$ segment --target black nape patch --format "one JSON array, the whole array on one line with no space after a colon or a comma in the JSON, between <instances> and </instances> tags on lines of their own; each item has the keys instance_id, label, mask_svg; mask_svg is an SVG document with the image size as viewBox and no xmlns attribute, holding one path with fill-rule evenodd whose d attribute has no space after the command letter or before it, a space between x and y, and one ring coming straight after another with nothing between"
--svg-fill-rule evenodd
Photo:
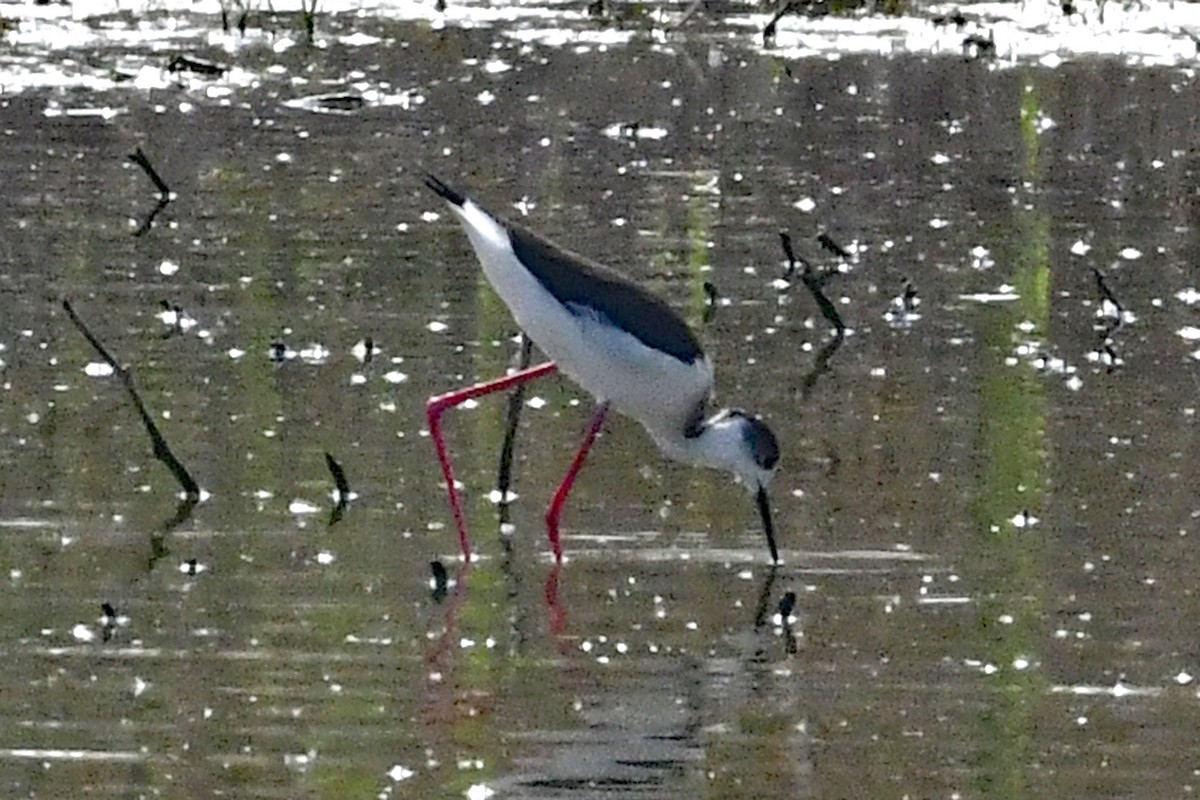
<instances>
[{"instance_id":1,"label":"black nape patch","mask_svg":"<svg viewBox=\"0 0 1200 800\"><path fill-rule=\"evenodd\" d=\"M746 424L743 429L743 437L750 448L756 463L761 469L773 470L779 461L780 453L778 442L774 434L764 421L758 416L749 414L739 409L734 409L729 412L746 420Z\"/></svg>"}]
</instances>

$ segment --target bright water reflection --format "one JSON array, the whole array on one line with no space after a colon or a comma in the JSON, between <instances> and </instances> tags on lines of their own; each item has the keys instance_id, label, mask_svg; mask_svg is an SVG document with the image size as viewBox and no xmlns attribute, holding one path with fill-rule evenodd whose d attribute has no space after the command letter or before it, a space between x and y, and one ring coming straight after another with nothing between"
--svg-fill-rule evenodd
<instances>
[{"instance_id":1,"label":"bright water reflection","mask_svg":"<svg viewBox=\"0 0 1200 800\"><path fill-rule=\"evenodd\" d=\"M302 93L248 58L251 81L211 96L203 84L120 93L31 92L3 101L0 161L0 517L4 652L0 780L7 796L544 797L1182 796L1194 785L1194 592L1196 299L1192 73L1099 63L994 71L950 57L789 61L709 41L584 53L528 47L492 34L378 22L397 45L278 56L312 72ZM664 464L634 423L611 423L564 516L569 564L551 568L539 517L587 418L587 399L559 380L535 385L522 414L511 536L499 540L490 501L505 409L497 399L448 420L482 559L437 601L428 586L430 560L453 564L455 542L421 412L427 395L505 370L515 354L513 322L483 282L460 234L419 184L422 167L464 180L493 205L642 279L689 315L717 361L720 400L763 410L786 448L775 490L785 567L769 571L749 500L723 477ZM59 309L64 295L135 374L165 436L211 496L178 520L176 490L119 387ZM813 238L822 230L856 250L851 268L825 284L852 331L836 350L821 313L800 281L782 282L781 228L816 265L834 263ZM420 89L421 101L318 114L282 101L358 82ZM124 157L140 144L177 194L142 237L130 235L154 206L154 188ZM327 451L341 461L357 497L332 527ZM48 108L121 106L118 116L46 114ZM788 591L799 601L793 626L772 619ZM706 316L705 281L723 300ZM906 278L920 304L904 310ZM1121 308L1100 294L1096 268Z\"/></svg>"}]
</instances>

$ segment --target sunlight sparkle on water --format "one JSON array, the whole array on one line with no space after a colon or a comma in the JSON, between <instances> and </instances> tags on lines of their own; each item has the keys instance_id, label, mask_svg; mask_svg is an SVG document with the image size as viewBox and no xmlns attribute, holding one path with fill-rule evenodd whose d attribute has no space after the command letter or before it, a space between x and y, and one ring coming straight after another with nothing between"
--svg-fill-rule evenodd
<instances>
[{"instance_id":1,"label":"sunlight sparkle on water","mask_svg":"<svg viewBox=\"0 0 1200 800\"><path fill-rule=\"evenodd\" d=\"M109 377L114 374L114 370L112 366L106 362L91 362L84 367L84 373L91 377Z\"/></svg>"},{"instance_id":2,"label":"sunlight sparkle on water","mask_svg":"<svg viewBox=\"0 0 1200 800\"><path fill-rule=\"evenodd\" d=\"M395 782L401 782L415 776L415 771L397 763L387 773L388 777Z\"/></svg>"}]
</instances>

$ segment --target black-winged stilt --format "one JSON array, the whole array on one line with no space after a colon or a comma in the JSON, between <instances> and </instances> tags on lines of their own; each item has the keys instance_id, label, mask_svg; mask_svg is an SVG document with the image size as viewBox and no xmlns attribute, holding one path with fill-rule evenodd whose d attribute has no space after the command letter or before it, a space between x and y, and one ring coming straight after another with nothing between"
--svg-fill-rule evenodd
<instances>
[{"instance_id":1,"label":"black-winged stilt","mask_svg":"<svg viewBox=\"0 0 1200 800\"><path fill-rule=\"evenodd\" d=\"M471 199L430 174L424 183L444 200L461 223L487 277L522 329L552 361L498 379L432 398L427 403L428 426L442 466L464 557L469 561L471 549L464 516L440 422L443 411L465 402L560 370L598 399L598 405L586 435L546 514L547 531L557 561L562 559L558 517L610 406L640 422L664 453L675 460L732 471L755 496L772 560L779 563L767 488L777 466L779 450L775 436L761 418L736 409L725 409L706 419L714 378L712 365L684 320L663 301L604 266L562 248L519 225L496 218Z\"/></svg>"}]
</instances>

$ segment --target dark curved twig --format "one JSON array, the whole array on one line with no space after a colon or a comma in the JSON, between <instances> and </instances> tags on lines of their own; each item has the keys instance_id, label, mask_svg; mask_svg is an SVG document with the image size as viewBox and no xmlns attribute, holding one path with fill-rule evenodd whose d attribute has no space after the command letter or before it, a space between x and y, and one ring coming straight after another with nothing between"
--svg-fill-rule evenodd
<instances>
[{"instance_id":1,"label":"dark curved twig","mask_svg":"<svg viewBox=\"0 0 1200 800\"><path fill-rule=\"evenodd\" d=\"M801 275L801 279L816 301L825 319L834 327L836 335L839 339L844 335L846 327L836 308L823 291L823 285L828 275L822 276L805 273Z\"/></svg>"},{"instance_id":2,"label":"dark curved twig","mask_svg":"<svg viewBox=\"0 0 1200 800\"><path fill-rule=\"evenodd\" d=\"M324 452L326 464L334 480L336 489L336 503L331 512L330 519L328 525L331 527L342 519L349 502L351 491L343 469L330 453Z\"/></svg>"},{"instance_id":3,"label":"dark curved twig","mask_svg":"<svg viewBox=\"0 0 1200 800\"><path fill-rule=\"evenodd\" d=\"M156 218L169 203L169 198L161 197L156 204L133 233L133 237L141 237L151 229Z\"/></svg>"},{"instance_id":4,"label":"dark curved twig","mask_svg":"<svg viewBox=\"0 0 1200 800\"><path fill-rule=\"evenodd\" d=\"M155 206L145 218L133 234L136 237L140 237L150 230L155 219L169 203L171 199L171 191L165 182L150 162L142 149L138 147L128 158L143 169L159 191L159 199Z\"/></svg>"},{"instance_id":5,"label":"dark curved twig","mask_svg":"<svg viewBox=\"0 0 1200 800\"><path fill-rule=\"evenodd\" d=\"M152 165L142 149L138 147L133 154L128 155L129 160L141 167L146 173L155 185L158 190L163 201L169 201L171 193L170 189L162 178Z\"/></svg>"},{"instance_id":6,"label":"dark curved twig","mask_svg":"<svg viewBox=\"0 0 1200 800\"><path fill-rule=\"evenodd\" d=\"M1099 291L1102 311L1104 301L1110 302L1116 314L1104 317L1104 324L1094 351L1108 357L1107 373L1113 373L1121 362L1114 346L1113 335L1123 326L1125 319L1125 309L1110 288L1104 275L1099 269L1093 268L1093 273L1097 287Z\"/></svg>"},{"instance_id":7,"label":"dark curved twig","mask_svg":"<svg viewBox=\"0 0 1200 800\"><path fill-rule=\"evenodd\" d=\"M788 267L785 273L785 280L794 274L797 264L803 268L800 274L801 280L809 290L825 318L834 328L839 337L845 334L846 327L835 307L823 291L823 286L831 277L839 273L835 270L818 270L806 259L797 255L793 248L790 236L786 231L779 231L781 244L788 262Z\"/></svg>"},{"instance_id":8,"label":"dark curved twig","mask_svg":"<svg viewBox=\"0 0 1200 800\"><path fill-rule=\"evenodd\" d=\"M196 500L200 499L200 488L187 470L175 456L150 415L135 385L132 372L119 364L103 345L92 333L75 312L69 300L63 299L62 305L72 322L102 358L119 376L137 411L151 439L155 457L166 465L184 490L186 497Z\"/></svg>"}]
</instances>

